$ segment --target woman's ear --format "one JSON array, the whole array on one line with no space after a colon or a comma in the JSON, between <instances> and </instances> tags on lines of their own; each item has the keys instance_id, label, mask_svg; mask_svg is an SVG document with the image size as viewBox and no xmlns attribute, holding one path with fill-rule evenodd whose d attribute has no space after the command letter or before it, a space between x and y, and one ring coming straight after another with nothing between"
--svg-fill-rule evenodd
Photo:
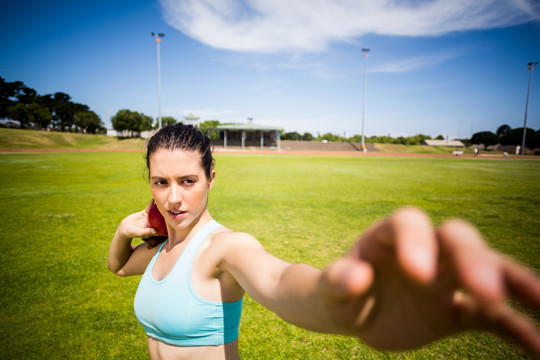
<instances>
[{"instance_id":1,"label":"woman's ear","mask_svg":"<svg viewBox=\"0 0 540 360\"><path fill-rule=\"evenodd\" d=\"M212 170L211 177L208 184L208 190L210 191L214 183L215 179L215 170Z\"/></svg>"}]
</instances>

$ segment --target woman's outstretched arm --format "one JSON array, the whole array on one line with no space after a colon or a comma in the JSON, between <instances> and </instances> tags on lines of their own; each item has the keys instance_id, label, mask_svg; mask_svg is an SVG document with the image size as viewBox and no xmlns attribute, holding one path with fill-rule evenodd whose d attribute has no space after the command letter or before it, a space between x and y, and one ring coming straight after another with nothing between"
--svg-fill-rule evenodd
<instances>
[{"instance_id":1,"label":"woman's outstretched arm","mask_svg":"<svg viewBox=\"0 0 540 360\"><path fill-rule=\"evenodd\" d=\"M533 322L523 314L509 307L506 299L511 298L526 303L536 312L540 307L540 281L533 271L505 257L487 246L476 229L468 223L453 219L435 229L426 215L415 208L404 208L368 229L346 255L320 271L308 265L290 265L266 253L258 242L247 235L239 235L224 260L224 264L250 296L289 322L311 330L356 336L372 347L383 350L404 350L416 348L458 332L477 329L488 330L513 339L533 353L540 355L540 335Z\"/></svg>"}]
</instances>

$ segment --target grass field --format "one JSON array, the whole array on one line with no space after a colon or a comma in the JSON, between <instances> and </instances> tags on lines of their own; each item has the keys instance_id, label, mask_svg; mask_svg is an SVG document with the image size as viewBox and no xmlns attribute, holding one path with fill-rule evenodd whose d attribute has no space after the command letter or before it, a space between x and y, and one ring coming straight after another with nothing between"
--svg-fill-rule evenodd
<instances>
[{"instance_id":1,"label":"grass field","mask_svg":"<svg viewBox=\"0 0 540 360\"><path fill-rule=\"evenodd\" d=\"M132 303L139 277L118 278L107 271L106 262L109 242L120 220L128 214L143 209L150 196L141 153L0 153L2 184L0 191L2 229L6 237L0 244L1 273L0 278L0 359L146 359L147 355L145 336L133 313ZM515 159L316 156L293 155L249 155L217 154L217 181L210 196L209 210L219 222L234 230L251 232L272 253L290 262L306 262L322 268L345 251L365 227L402 205L415 205L425 209L437 224L447 217L461 216L478 226L492 246L539 270L540 266L540 161ZM458 359L466 358L497 359L531 358L517 347L491 335L474 332L447 339L417 351L398 354L375 352L353 338L311 333L286 324L246 296L240 331L240 352L244 359Z\"/></svg>"}]
</instances>

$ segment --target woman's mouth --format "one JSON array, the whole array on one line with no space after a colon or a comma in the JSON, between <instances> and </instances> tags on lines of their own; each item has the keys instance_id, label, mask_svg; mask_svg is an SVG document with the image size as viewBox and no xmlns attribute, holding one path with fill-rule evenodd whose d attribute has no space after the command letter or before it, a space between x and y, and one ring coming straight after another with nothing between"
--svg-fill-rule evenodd
<instances>
[{"instance_id":1,"label":"woman's mouth","mask_svg":"<svg viewBox=\"0 0 540 360\"><path fill-rule=\"evenodd\" d=\"M169 210L168 213L173 219L177 219L181 217L183 217L181 216L187 212L185 211L178 210L178 211Z\"/></svg>"}]
</instances>

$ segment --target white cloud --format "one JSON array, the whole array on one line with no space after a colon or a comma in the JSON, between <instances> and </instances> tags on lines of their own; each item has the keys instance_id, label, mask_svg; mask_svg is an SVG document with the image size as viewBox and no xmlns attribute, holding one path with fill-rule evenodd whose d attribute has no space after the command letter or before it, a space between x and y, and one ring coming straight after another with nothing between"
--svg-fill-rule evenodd
<instances>
[{"instance_id":1,"label":"white cloud","mask_svg":"<svg viewBox=\"0 0 540 360\"><path fill-rule=\"evenodd\" d=\"M203 43L216 48L245 52L267 52L286 51L295 52L318 51L326 49L330 43L338 41L346 42L369 33L398 36L436 36L458 31L505 27L540 19L540 5L536 4L537 0L434 0L428 1L406 0L201 0L160 0L165 21L174 28Z\"/></svg>"},{"instance_id":2,"label":"white cloud","mask_svg":"<svg viewBox=\"0 0 540 360\"><path fill-rule=\"evenodd\" d=\"M218 110L210 108L181 108L169 106L164 109L164 113L168 116L172 116L178 120L183 120L183 117L190 114L200 117L201 121L217 119L229 118L229 117L238 119L240 112L232 109L224 109Z\"/></svg>"},{"instance_id":3,"label":"white cloud","mask_svg":"<svg viewBox=\"0 0 540 360\"><path fill-rule=\"evenodd\" d=\"M385 73L397 73L414 71L439 64L439 63L447 61L464 55L464 52L455 50L456 51L445 53L439 53L411 58L397 61L379 66L370 71L372 72Z\"/></svg>"}]
</instances>

